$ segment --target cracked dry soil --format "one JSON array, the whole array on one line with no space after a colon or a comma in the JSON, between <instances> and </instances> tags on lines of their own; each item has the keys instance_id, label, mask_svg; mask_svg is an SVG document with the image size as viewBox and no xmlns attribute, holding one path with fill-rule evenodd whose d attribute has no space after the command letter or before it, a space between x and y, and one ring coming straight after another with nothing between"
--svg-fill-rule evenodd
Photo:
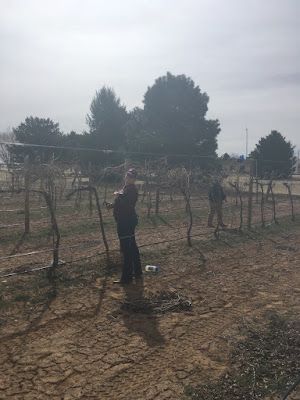
<instances>
[{"instance_id":1,"label":"cracked dry soil","mask_svg":"<svg viewBox=\"0 0 300 400\"><path fill-rule=\"evenodd\" d=\"M273 239L248 240L233 246L216 243L214 250L206 252L202 244L195 242L192 248L172 246L167 253L159 274L145 276L143 282L137 281L125 287L113 286L111 276L91 279L88 285L69 286L63 290L57 290L57 296L44 303L29 309L26 305L4 310L6 321L1 327L0 358L0 399L27 400L116 399L137 400L168 399L185 399L184 387L195 386L206 376L216 379L231 368L229 354L234 344L239 338L239 327L243 324L265 325L265 312L274 311L281 316L292 312L299 315L300 277L299 273L300 257L299 247L300 227L288 235L278 235ZM159 314L145 314L122 308L125 302L151 297L155 293L167 290L188 296L192 301L192 309L179 312L175 311ZM21 284L28 277L15 277L14 284ZM289 246L293 247L294 251L289 251Z\"/></svg>"}]
</instances>

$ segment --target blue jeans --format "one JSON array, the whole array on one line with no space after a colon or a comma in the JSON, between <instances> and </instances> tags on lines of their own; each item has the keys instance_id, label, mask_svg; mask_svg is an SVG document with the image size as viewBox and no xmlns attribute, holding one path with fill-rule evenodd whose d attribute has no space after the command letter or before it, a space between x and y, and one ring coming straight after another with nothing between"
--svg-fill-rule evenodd
<instances>
[{"instance_id":1,"label":"blue jeans","mask_svg":"<svg viewBox=\"0 0 300 400\"><path fill-rule=\"evenodd\" d=\"M120 241L120 249L123 254L124 258L121 281L124 282L131 282L133 279L133 275L137 276L141 276L142 274L139 249L138 249L135 238L135 229L138 223L138 218L136 214L125 217L116 219L117 225L118 236Z\"/></svg>"}]
</instances>

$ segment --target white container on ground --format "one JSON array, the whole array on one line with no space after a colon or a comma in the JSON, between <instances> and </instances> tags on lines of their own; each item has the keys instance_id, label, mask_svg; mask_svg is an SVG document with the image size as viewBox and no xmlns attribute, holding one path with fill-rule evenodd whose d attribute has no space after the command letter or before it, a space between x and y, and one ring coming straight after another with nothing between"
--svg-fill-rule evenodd
<instances>
[{"instance_id":1,"label":"white container on ground","mask_svg":"<svg viewBox=\"0 0 300 400\"><path fill-rule=\"evenodd\" d=\"M153 272L157 273L159 268L158 266L148 265L146 265L145 270L147 272Z\"/></svg>"}]
</instances>

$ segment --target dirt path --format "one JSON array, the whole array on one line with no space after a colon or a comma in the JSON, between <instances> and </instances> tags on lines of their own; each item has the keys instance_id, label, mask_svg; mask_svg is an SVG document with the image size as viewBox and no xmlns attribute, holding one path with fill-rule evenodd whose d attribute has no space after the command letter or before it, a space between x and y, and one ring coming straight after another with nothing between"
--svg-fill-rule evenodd
<instances>
[{"instance_id":1,"label":"dirt path","mask_svg":"<svg viewBox=\"0 0 300 400\"><path fill-rule=\"evenodd\" d=\"M0 399L28 400L49 399L96 399L123 400L184 399L183 387L200 383L204 373L216 378L229 368L228 355L232 345L239 337L238 326L251 323L263 324L266 311L275 311L280 315L300 311L299 295L300 275L298 270L300 263L299 241L300 234L299 230L292 233L259 241L249 240L237 246L222 243L212 252L206 252L196 244L190 249L183 246L169 252L158 276L148 274L142 282L137 282L127 287L117 287L112 284L112 277L97 278L89 286L69 287L62 291L43 309L33 309L27 316L27 321L17 315L11 315L8 323L2 327L0 365ZM191 298L193 307L188 311L151 315L121 310L123 302L148 297L162 290L180 293Z\"/></svg>"}]
</instances>

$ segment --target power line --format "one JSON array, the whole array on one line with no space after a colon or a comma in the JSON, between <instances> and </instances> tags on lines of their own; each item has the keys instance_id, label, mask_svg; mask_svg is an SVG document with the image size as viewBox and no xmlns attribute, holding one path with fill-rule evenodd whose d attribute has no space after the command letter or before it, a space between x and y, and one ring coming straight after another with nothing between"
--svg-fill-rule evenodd
<instances>
[{"instance_id":1,"label":"power line","mask_svg":"<svg viewBox=\"0 0 300 400\"><path fill-rule=\"evenodd\" d=\"M77 147L73 147L59 146L38 144L20 143L4 142L0 141L0 145L13 146L26 147L45 148L65 150L80 151L85 151L98 152L106 154L110 154L117 153L115 154L134 155L156 156L165 157L182 157L205 158L211 158L216 160L220 159L214 155L206 155L184 154L178 154L156 153L141 152L120 150L104 149L87 148ZM289 163L293 160L285 161L275 160L257 159L257 161L274 162L285 163ZM254 161L255 159L249 159ZM19 162L18 165L22 165Z\"/></svg>"}]
</instances>

